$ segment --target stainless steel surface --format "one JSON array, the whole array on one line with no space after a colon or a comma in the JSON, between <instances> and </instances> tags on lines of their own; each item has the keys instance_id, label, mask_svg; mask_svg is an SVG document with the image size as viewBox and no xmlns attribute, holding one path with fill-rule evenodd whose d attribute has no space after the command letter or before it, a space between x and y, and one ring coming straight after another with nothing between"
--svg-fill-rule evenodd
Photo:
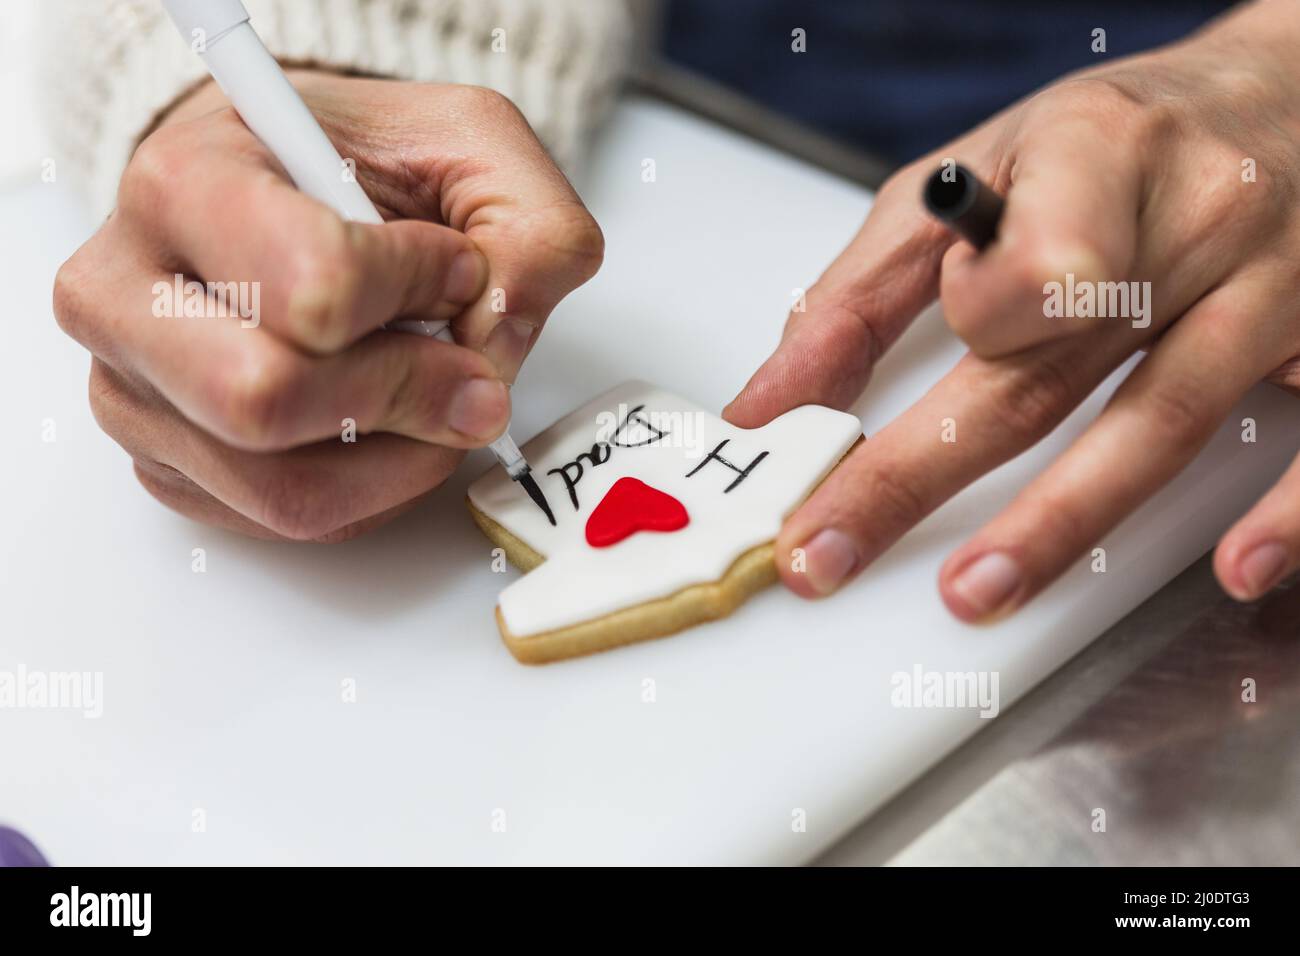
<instances>
[{"instance_id":1,"label":"stainless steel surface","mask_svg":"<svg viewBox=\"0 0 1300 956\"><path fill-rule=\"evenodd\" d=\"M1026 865L1045 864L1205 865L1300 864L1300 580L1294 580L1255 605L1237 605L1218 588L1207 555L1152 597L967 744L941 762L815 862L822 865L896 864L901 865ZM1255 702L1243 701L1245 680L1254 680ZM1104 810L1104 832L1093 828Z\"/></svg>"},{"instance_id":2,"label":"stainless steel surface","mask_svg":"<svg viewBox=\"0 0 1300 956\"><path fill-rule=\"evenodd\" d=\"M661 60L651 59L637 71L634 82L640 91L692 111L712 121L777 148L807 162L874 190L882 184L891 171L891 165L885 160L849 146L772 111L734 91L687 69Z\"/></svg>"}]
</instances>

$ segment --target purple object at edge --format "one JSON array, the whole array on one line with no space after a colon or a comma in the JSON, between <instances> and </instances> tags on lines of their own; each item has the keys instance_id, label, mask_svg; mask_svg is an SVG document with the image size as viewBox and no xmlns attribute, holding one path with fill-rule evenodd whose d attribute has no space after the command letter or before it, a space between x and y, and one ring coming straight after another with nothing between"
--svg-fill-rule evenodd
<instances>
[{"instance_id":1,"label":"purple object at edge","mask_svg":"<svg viewBox=\"0 0 1300 956\"><path fill-rule=\"evenodd\" d=\"M0 826L0 867L45 867L49 865L34 844L19 832L8 827Z\"/></svg>"}]
</instances>

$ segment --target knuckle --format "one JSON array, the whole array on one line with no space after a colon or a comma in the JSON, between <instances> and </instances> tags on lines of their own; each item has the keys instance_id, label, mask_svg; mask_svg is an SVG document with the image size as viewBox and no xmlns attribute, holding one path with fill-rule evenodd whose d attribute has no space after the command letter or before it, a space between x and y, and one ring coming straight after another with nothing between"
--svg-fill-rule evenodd
<instances>
[{"instance_id":1,"label":"knuckle","mask_svg":"<svg viewBox=\"0 0 1300 956\"><path fill-rule=\"evenodd\" d=\"M1281 236L1289 226L1300 184L1293 161L1279 154L1275 143L1257 142L1248 146L1238 146L1225 141L1197 150L1198 185L1191 200L1194 204L1191 221L1201 237L1211 236L1229 244L1237 240L1258 243L1261 235ZM1243 161L1246 157L1254 160L1255 181L1243 177Z\"/></svg>"},{"instance_id":2,"label":"knuckle","mask_svg":"<svg viewBox=\"0 0 1300 956\"><path fill-rule=\"evenodd\" d=\"M349 316L363 282L364 262L359 246L362 233L330 211L322 210L320 226L312 231L311 242L297 251L287 284L286 324L291 334L302 346L333 352L346 344L350 331Z\"/></svg>"},{"instance_id":3,"label":"knuckle","mask_svg":"<svg viewBox=\"0 0 1300 956\"><path fill-rule=\"evenodd\" d=\"M347 504L339 488L326 472L287 465L283 465L272 470L260 489L260 523L273 532L289 539L301 541L328 541L332 533L347 524Z\"/></svg>"},{"instance_id":4,"label":"knuckle","mask_svg":"<svg viewBox=\"0 0 1300 956\"><path fill-rule=\"evenodd\" d=\"M1059 359L1045 356L1036 356L1018 366L1002 383L998 406L1001 410L1001 420L1012 436L1021 441L1036 442L1052 430L1073 406L1076 392L1074 379L1067 367Z\"/></svg>"},{"instance_id":5,"label":"knuckle","mask_svg":"<svg viewBox=\"0 0 1300 956\"><path fill-rule=\"evenodd\" d=\"M1193 204L1192 219L1203 229L1216 228L1237 217L1253 218L1257 210L1253 206L1254 201L1262 199L1264 208L1273 208L1276 198L1267 196L1263 190L1249 188L1239 176L1241 153L1225 144L1214 145L1204 144L1197 153L1198 163L1203 164L1196 188L1189 199Z\"/></svg>"},{"instance_id":6,"label":"knuckle","mask_svg":"<svg viewBox=\"0 0 1300 956\"><path fill-rule=\"evenodd\" d=\"M162 504L184 514L190 514L190 507L199 489L188 476L173 467L147 457L135 456L133 460L133 470L138 483L152 496Z\"/></svg>"},{"instance_id":7,"label":"knuckle","mask_svg":"<svg viewBox=\"0 0 1300 956\"><path fill-rule=\"evenodd\" d=\"M1092 541L1086 533L1091 524L1080 510L1079 503L1072 499L1061 495L1043 494L1032 505L1030 527L1035 528L1035 534L1040 540L1053 542L1054 553L1073 556L1084 550Z\"/></svg>"},{"instance_id":8,"label":"knuckle","mask_svg":"<svg viewBox=\"0 0 1300 956\"><path fill-rule=\"evenodd\" d=\"M392 426L405 421L427 421L436 420L428 398L428 389L419 387L428 380L416 374L416 357L422 350L414 348L395 350L389 354L387 372L384 379L388 384L388 391L384 403L381 420L384 425Z\"/></svg>"},{"instance_id":9,"label":"knuckle","mask_svg":"<svg viewBox=\"0 0 1300 956\"><path fill-rule=\"evenodd\" d=\"M885 526L895 528L909 528L923 519L931 509L921 490L921 484L903 469L896 465L877 461L866 474L864 499L874 516L884 515L886 519Z\"/></svg>"},{"instance_id":10,"label":"knuckle","mask_svg":"<svg viewBox=\"0 0 1300 956\"><path fill-rule=\"evenodd\" d=\"M216 388L220 392L217 400L225 438L237 447L257 451L276 450L284 446L293 401L299 385L299 373L291 360L259 358L247 360L237 372L223 376Z\"/></svg>"},{"instance_id":11,"label":"knuckle","mask_svg":"<svg viewBox=\"0 0 1300 956\"><path fill-rule=\"evenodd\" d=\"M1162 99L1158 99L1145 104L1138 126L1140 144L1144 150L1161 150L1167 148L1168 143L1182 135L1186 127L1185 110L1180 104Z\"/></svg>"},{"instance_id":12,"label":"knuckle","mask_svg":"<svg viewBox=\"0 0 1300 956\"><path fill-rule=\"evenodd\" d=\"M510 98L491 88L469 84L455 84L438 87L437 106L440 120L452 120L462 128L470 129L491 128L498 131L504 130L509 135L517 131L527 130L531 137L531 127L517 106Z\"/></svg>"},{"instance_id":13,"label":"knuckle","mask_svg":"<svg viewBox=\"0 0 1300 956\"><path fill-rule=\"evenodd\" d=\"M1275 76L1267 71L1257 69L1254 64L1243 66L1235 58L1223 58L1213 69L1214 88L1219 91L1227 107L1234 110L1254 111L1262 103L1270 103L1270 98L1276 95Z\"/></svg>"},{"instance_id":14,"label":"knuckle","mask_svg":"<svg viewBox=\"0 0 1300 956\"><path fill-rule=\"evenodd\" d=\"M817 347L829 353L852 356L856 365L867 370L873 369L885 353L887 346L877 324L882 314L881 304L874 300L871 292L864 290L863 294L852 296L837 294L829 298L824 307L819 308L819 322L811 327L809 333ZM811 299L816 291L816 287L808 293Z\"/></svg>"},{"instance_id":15,"label":"knuckle","mask_svg":"<svg viewBox=\"0 0 1300 956\"><path fill-rule=\"evenodd\" d=\"M146 478L153 484L175 490L180 489L191 489L195 487L194 483L188 475L176 468L151 457L136 455L133 459L134 469L143 484Z\"/></svg>"},{"instance_id":16,"label":"knuckle","mask_svg":"<svg viewBox=\"0 0 1300 956\"><path fill-rule=\"evenodd\" d=\"M90 278L83 267L83 253L77 252L59 268L54 280L52 296L54 314L59 327L74 340L85 343L93 323L93 304L95 297L88 292Z\"/></svg>"},{"instance_id":17,"label":"knuckle","mask_svg":"<svg viewBox=\"0 0 1300 956\"><path fill-rule=\"evenodd\" d=\"M514 102L508 97L496 90L487 87L467 84L453 87L452 93L459 101L460 106L467 111L475 114L498 118L508 117L513 118L522 116Z\"/></svg>"},{"instance_id":18,"label":"knuckle","mask_svg":"<svg viewBox=\"0 0 1300 956\"><path fill-rule=\"evenodd\" d=\"M1113 119L1126 123L1139 116L1149 104L1139 88L1131 82L1127 73L1116 72L1108 74L1072 77L1050 87L1034 98L1035 106L1051 114L1072 116L1083 115L1102 121Z\"/></svg>"},{"instance_id":19,"label":"knuckle","mask_svg":"<svg viewBox=\"0 0 1300 956\"><path fill-rule=\"evenodd\" d=\"M126 210L154 211L161 205L190 161L190 151L185 142L188 135L175 125L158 129L139 144L120 179L118 199L119 206Z\"/></svg>"},{"instance_id":20,"label":"knuckle","mask_svg":"<svg viewBox=\"0 0 1300 956\"><path fill-rule=\"evenodd\" d=\"M544 216L539 233L547 247L556 253L563 263L580 282L585 282L596 274L603 262L605 251L605 241L603 233L597 222L580 202L575 201L551 207Z\"/></svg>"},{"instance_id":21,"label":"knuckle","mask_svg":"<svg viewBox=\"0 0 1300 956\"><path fill-rule=\"evenodd\" d=\"M1214 419L1207 408L1203 397L1204 393L1194 382L1170 380L1152 384L1145 394L1144 400L1149 410L1152 422L1156 424L1171 444L1180 445L1200 437L1214 424Z\"/></svg>"},{"instance_id":22,"label":"knuckle","mask_svg":"<svg viewBox=\"0 0 1300 956\"><path fill-rule=\"evenodd\" d=\"M1116 148L1136 149L1149 139L1158 139L1170 131L1169 122L1175 118L1175 113L1164 114L1162 104L1152 99L1144 79L1127 71L1116 70L1102 75L1084 75L1067 78L1034 95L1027 104L1026 121L1017 136L1017 140L1038 136L1053 137L1063 126L1085 129L1096 140L1112 144Z\"/></svg>"},{"instance_id":23,"label":"knuckle","mask_svg":"<svg viewBox=\"0 0 1300 956\"><path fill-rule=\"evenodd\" d=\"M109 371L103 363L96 359L91 364L88 386L88 399L92 415L100 429L111 437L116 438L123 430L122 426L128 414L128 397L118 378Z\"/></svg>"}]
</instances>

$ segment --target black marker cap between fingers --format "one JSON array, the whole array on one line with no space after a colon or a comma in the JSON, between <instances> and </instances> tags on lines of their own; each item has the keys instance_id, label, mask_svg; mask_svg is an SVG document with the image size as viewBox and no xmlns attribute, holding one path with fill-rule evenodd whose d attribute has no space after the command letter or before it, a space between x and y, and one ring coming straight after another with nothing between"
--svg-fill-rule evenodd
<instances>
[{"instance_id":1,"label":"black marker cap between fingers","mask_svg":"<svg viewBox=\"0 0 1300 956\"><path fill-rule=\"evenodd\" d=\"M928 178L923 189L923 201L929 212L965 238L978 249L983 249L995 239L1005 204L1004 199L963 165L945 162Z\"/></svg>"}]
</instances>

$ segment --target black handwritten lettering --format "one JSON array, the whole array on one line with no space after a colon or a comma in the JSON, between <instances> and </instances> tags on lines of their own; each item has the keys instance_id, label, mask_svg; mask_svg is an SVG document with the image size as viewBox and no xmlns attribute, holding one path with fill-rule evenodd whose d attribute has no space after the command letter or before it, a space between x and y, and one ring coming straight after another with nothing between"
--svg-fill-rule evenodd
<instances>
[{"instance_id":1,"label":"black handwritten lettering","mask_svg":"<svg viewBox=\"0 0 1300 956\"><path fill-rule=\"evenodd\" d=\"M715 447L703 461L688 473L685 477L690 478L702 469L711 461L717 461L737 474L736 478L725 488L723 494L728 493L746 479L753 470L770 452L764 451L758 455L743 469L734 464L719 454L728 443L730 439L724 439Z\"/></svg>"},{"instance_id":2,"label":"black handwritten lettering","mask_svg":"<svg viewBox=\"0 0 1300 956\"><path fill-rule=\"evenodd\" d=\"M551 469L546 473L559 475L564 482L570 499L575 511L580 508L576 488L577 484L584 475L584 468L582 463L584 459L593 467L604 463L609 460L612 450L610 443L601 441L593 445L590 451L578 454L575 459L558 468Z\"/></svg>"},{"instance_id":3,"label":"black handwritten lettering","mask_svg":"<svg viewBox=\"0 0 1300 956\"><path fill-rule=\"evenodd\" d=\"M640 405L630 410L612 438L612 444L621 447L631 448L648 445L660 440L670 433L666 430L660 429L653 425L643 416L639 414L646 406ZM632 423L643 426L651 436L639 442L628 442L623 440L624 434Z\"/></svg>"},{"instance_id":4,"label":"black handwritten lettering","mask_svg":"<svg viewBox=\"0 0 1300 956\"><path fill-rule=\"evenodd\" d=\"M579 510L580 506L576 488L586 472L583 462L589 467L597 466L609 460L613 447L632 448L648 446L661 440L669 434L669 430L657 427L641 413L646 406L640 405L630 410L608 441L601 441L594 444L589 452L580 453L572 460L559 467L547 471L546 475L558 475L564 483L567 493L575 511ZM644 428L648 437L638 441L632 441L628 438L632 425Z\"/></svg>"}]
</instances>

